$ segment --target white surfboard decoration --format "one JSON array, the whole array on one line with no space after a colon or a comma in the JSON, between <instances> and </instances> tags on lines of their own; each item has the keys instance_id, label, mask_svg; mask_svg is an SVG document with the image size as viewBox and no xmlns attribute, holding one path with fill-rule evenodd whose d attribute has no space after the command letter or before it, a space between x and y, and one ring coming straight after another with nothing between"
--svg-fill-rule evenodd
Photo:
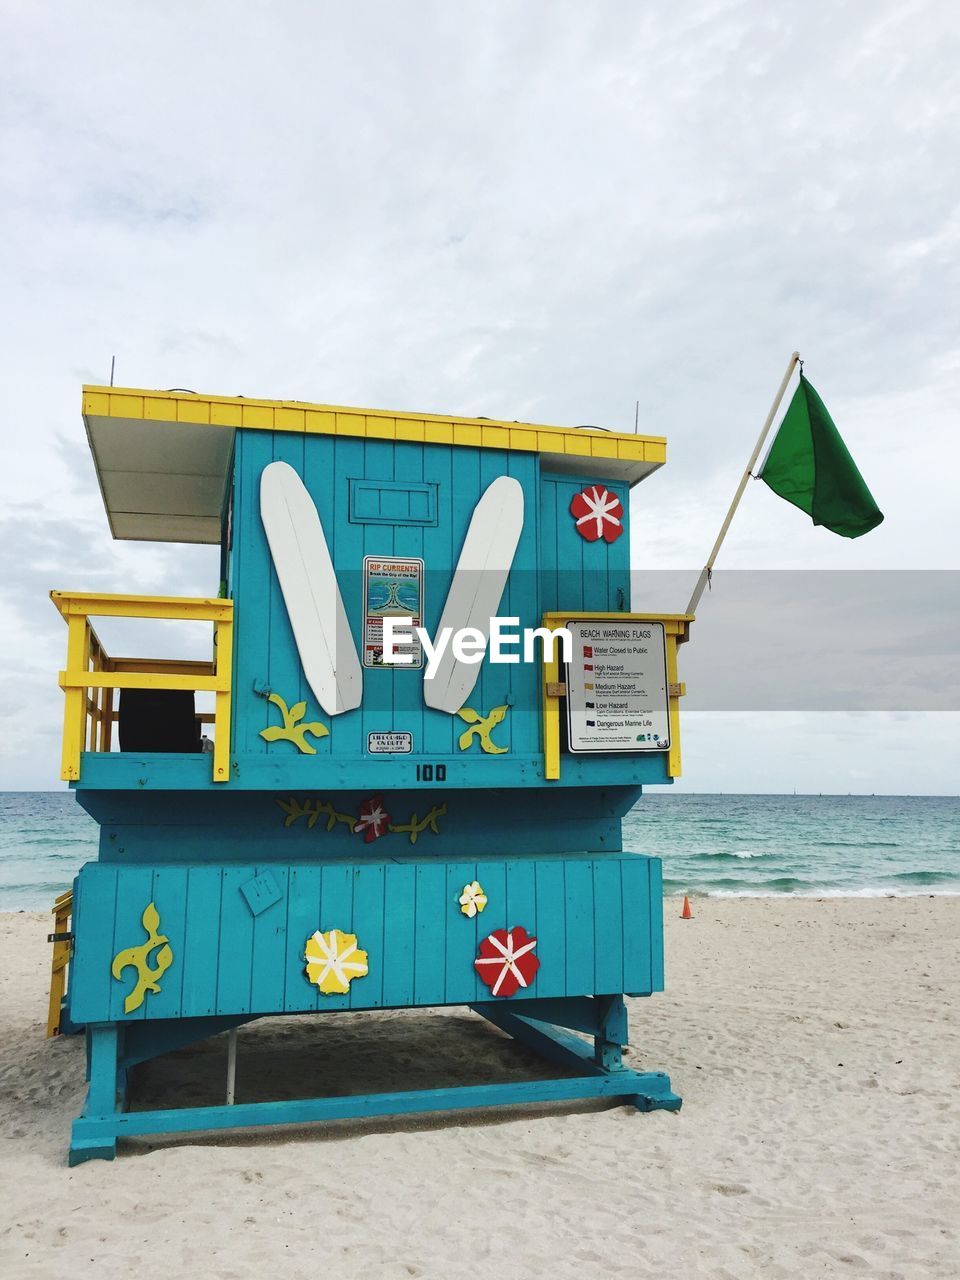
<instances>
[{"instance_id":1,"label":"white surfboard decoration","mask_svg":"<svg viewBox=\"0 0 960 1280\"><path fill-rule=\"evenodd\" d=\"M491 619L496 616L512 565L523 524L524 510L523 488L514 477L504 476L492 481L475 507L438 626L438 635L446 626L453 632L468 627L476 628L489 640ZM482 664L459 662L453 654L452 645L448 644L431 679L424 679L424 700L427 706L453 714L463 707L479 677Z\"/></svg>"},{"instance_id":2,"label":"white surfboard decoration","mask_svg":"<svg viewBox=\"0 0 960 1280\"><path fill-rule=\"evenodd\" d=\"M323 710L331 717L359 706L362 698L362 670L342 600L323 528L315 505L295 469L283 462L272 462L263 469L260 482L261 516L306 679Z\"/></svg>"}]
</instances>

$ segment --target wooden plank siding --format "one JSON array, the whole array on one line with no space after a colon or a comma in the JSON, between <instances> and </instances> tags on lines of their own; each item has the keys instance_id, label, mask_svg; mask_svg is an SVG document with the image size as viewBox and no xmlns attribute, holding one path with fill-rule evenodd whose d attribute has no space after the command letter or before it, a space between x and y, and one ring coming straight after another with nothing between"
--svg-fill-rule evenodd
<instances>
[{"instance_id":1,"label":"wooden plank siding","mask_svg":"<svg viewBox=\"0 0 960 1280\"><path fill-rule=\"evenodd\" d=\"M394 730L413 734L414 756L430 761L452 756L458 761L461 785L471 785L472 753L459 754L457 740L464 727L461 720L423 705L423 669L363 669L364 699L359 709L331 718L322 713L305 680L260 519L258 478L269 461L287 461L303 479L320 515L354 640L361 655L363 640L363 557L417 557L424 561L425 624L434 633L473 510L486 487L499 475L512 474L523 484L527 498L523 531L499 613L521 618L520 626L537 627L542 612L538 582L538 456L386 439L363 439L241 431L237 437L233 544L230 578L236 602L234 752L241 760L262 756L282 762L297 758L290 741L266 742L259 734L268 723L279 723L278 712L266 704L264 692L274 690L290 704L306 698L308 720L318 719L329 728L329 736L310 740L320 760L356 762L367 757L380 770L391 761L367 756L368 734ZM538 668L534 664L494 665L485 659L471 702L484 714L506 700L512 708L496 737L513 755L536 756L540 741ZM388 482L398 493L404 486L437 485L436 522L422 525L414 518L370 523L351 510L351 481Z\"/></svg>"},{"instance_id":2,"label":"wooden plank siding","mask_svg":"<svg viewBox=\"0 0 960 1280\"><path fill-rule=\"evenodd\" d=\"M480 940L492 931L521 925L536 938L541 967L531 986L511 998L516 1001L538 997L651 992L662 988L662 930L659 860L628 854L602 857L490 859L422 862L415 859L285 866L274 864L145 868L89 864L78 875L75 955L71 983L71 1018L82 1023L141 1021L162 1018L460 1004L490 998L473 966ZM368 955L369 973L353 981L347 995L324 995L306 979L302 949L316 929L354 933ZM114 954L145 941L140 916L152 900L174 956L156 994L148 994L139 1009L125 1015L122 1005L136 978L129 968L115 981L109 972ZM272 877L280 898L254 915L241 888L263 872ZM459 911L458 898L464 884L478 878L489 898L485 911L470 921Z\"/></svg>"}]
</instances>

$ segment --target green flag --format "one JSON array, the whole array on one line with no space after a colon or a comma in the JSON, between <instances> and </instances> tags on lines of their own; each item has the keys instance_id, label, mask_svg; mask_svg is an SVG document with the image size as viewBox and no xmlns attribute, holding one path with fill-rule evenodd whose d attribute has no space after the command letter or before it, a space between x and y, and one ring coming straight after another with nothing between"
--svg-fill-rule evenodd
<instances>
[{"instance_id":1,"label":"green flag","mask_svg":"<svg viewBox=\"0 0 960 1280\"><path fill-rule=\"evenodd\" d=\"M801 372L800 381L759 476L773 491L811 516L814 525L822 525L839 535L855 539L881 524L884 518L817 392Z\"/></svg>"}]
</instances>

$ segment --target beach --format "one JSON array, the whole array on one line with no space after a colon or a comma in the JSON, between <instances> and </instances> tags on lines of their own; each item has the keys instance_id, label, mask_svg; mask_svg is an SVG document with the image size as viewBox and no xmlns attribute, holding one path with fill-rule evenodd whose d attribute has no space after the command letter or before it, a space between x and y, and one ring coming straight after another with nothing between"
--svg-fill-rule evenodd
<instances>
[{"instance_id":1,"label":"beach","mask_svg":"<svg viewBox=\"0 0 960 1280\"><path fill-rule=\"evenodd\" d=\"M323 1127L126 1142L113 1162L66 1165L69 1126L83 1099L83 1044L79 1036L44 1040L49 918L43 912L0 915L0 1273L7 1277L247 1276L430 1277L486 1276L869 1277L956 1277L960 1272L960 1011L956 997L960 897L865 899L695 899L692 921L680 921L677 899L667 899L667 992L631 1003L631 1065L666 1070L684 1101L682 1112L640 1114L622 1105L567 1105L408 1120L345 1122ZM269 1020L240 1029L237 1100L367 1088L388 1089L545 1074L542 1066L466 1009ZM222 1100L225 1048L221 1039L150 1065L132 1083L133 1106Z\"/></svg>"}]
</instances>

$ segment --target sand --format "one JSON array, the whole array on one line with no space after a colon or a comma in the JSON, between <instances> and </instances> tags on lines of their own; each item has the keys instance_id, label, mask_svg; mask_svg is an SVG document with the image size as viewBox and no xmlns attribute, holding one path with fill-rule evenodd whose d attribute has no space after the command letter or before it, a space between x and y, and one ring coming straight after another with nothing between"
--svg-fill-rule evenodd
<instances>
[{"instance_id":1,"label":"sand","mask_svg":"<svg viewBox=\"0 0 960 1280\"><path fill-rule=\"evenodd\" d=\"M668 900L668 992L632 1003L632 1065L667 1070L685 1101L682 1112L641 1115L622 1105L578 1104L412 1121L344 1122L334 1126L125 1143L117 1161L66 1166L69 1125L83 1098L83 1045L77 1037L44 1040L48 917L30 913L0 917L0 1276L23 1277L338 1277L636 1277L957 1277L960 1273L960 1011L957 987L960 899L699 901L689 923ZM265 1021L241 1030L238 1099L366 1087L377 1089L537 1075L536 1061L466 1010ZM216 1040L146 1068L134 1083L134 1105L222 1100L224 1042Z\"/></svg>"}]
</instances>

